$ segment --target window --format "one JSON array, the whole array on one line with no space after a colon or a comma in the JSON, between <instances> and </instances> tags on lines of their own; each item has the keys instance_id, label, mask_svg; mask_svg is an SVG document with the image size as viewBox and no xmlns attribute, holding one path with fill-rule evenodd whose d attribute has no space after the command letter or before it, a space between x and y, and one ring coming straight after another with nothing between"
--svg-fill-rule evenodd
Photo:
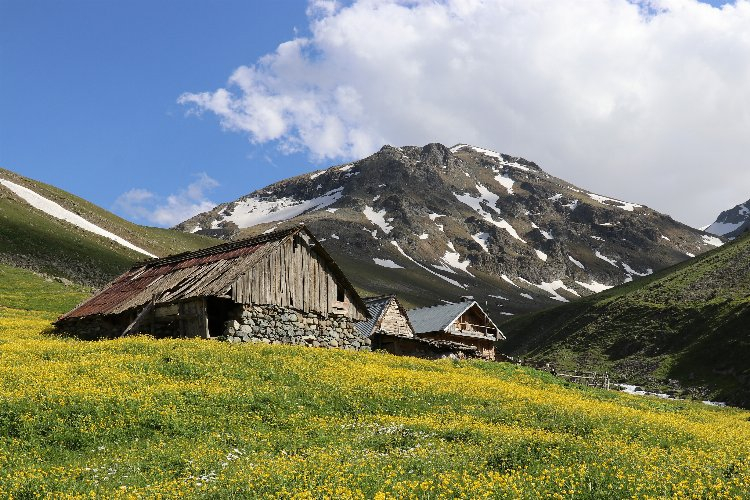
<instances>
[{"instance_id":1,"label":"window","mask_svg":"<svg viewBox=\"0 0 750 500\"><path fill-rule=\"evenodd\" d=\"M345 300L345 293L343 288L340 284L336 283L337 289L337 293L336 300L340 302L344 302Z\"/></svg>"}]
</instances>

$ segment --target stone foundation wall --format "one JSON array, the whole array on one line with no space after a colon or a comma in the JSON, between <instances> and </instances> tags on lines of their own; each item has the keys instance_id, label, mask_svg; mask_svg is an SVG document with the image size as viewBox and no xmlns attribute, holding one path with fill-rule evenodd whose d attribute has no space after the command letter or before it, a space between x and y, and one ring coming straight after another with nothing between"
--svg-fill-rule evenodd
<instances>
[{"instance_id":1,"label":"stone foundation wall","mask_svg":"<svg viewBox=\"0 0 750 500\"><path fill-rule=\"evenodd\" d=\"M314 313L307 313L292 309L273 305L238 305L230 314L230 320L224 323L224 334L229 342L260 342L272 344L282 344L303 345L317 347L340 348L354 350L371 350L371 339L360 336L356 331L352 320L344 316L324 316Z\"/></svg>"}]
</instances>

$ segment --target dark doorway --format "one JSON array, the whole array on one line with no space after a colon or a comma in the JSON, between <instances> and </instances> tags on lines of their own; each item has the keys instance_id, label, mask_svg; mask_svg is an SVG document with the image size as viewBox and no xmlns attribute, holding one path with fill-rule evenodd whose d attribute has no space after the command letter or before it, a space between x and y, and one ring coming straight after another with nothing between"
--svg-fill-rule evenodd
<instances>
[{"instance_id":1,"label":"dark doorway","mask_svg":"<svg viewBox=\"0 0 750 500\"><path fill-rule=\"evenodd\" d=\"M214 297L208 297L206 300L206 308L208 319L208 324L209 336L212 337L220 336L224 334L224 323L230 319L230 313L237 305L230 299Z\"/></svg>"}]
</instances>

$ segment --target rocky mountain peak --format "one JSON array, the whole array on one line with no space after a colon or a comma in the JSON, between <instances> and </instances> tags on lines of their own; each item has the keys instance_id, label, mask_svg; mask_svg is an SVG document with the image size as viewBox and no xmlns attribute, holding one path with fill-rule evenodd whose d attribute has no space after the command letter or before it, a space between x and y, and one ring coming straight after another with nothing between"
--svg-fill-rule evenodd
<instances>
[{"instance_id":1,"label":"rocky mountain peak","mask_svg":"<svg viewBox=\"0 0 750 500\"><path fill-rule=\"evenodd\" d=\"M394 293L411 305L424 305L471 294L490 309L497 319L586 295L651 273L721 244L720 240L683 225L644 206L593 193L551 176L531 161L463 143L450 148L434 142L423 146L385 147L366 158L277 182L180 224L179 229L235 239L303 222L310 227L363 293Z\"/></svg>"}]
</instances>

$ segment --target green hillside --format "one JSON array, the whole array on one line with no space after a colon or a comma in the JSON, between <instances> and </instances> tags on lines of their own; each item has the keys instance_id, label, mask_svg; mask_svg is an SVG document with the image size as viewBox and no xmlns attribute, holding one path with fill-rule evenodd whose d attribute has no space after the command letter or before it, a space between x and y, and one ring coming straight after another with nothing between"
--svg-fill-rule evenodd
<instances>
[{"instance_id":1,"label":"green hillside","mask_svg":"<svg viewBox=\"0 0 750 500\"><path fill-rule=\"evenodd\" d=\"M74 225L55 218L33 207L18 197L11 191L0 185L0 262L67 279L82 284L100 286L146 256L122 246L111 240L84 230ZM173 230L140 226L127 221L82 199L49 185L19 176L7 170L0 169L0 177L24 186L53 201L99 226L158 256L162 256L205 247L217 243L214 239Z\"/></svg>"},{"instance_id":2,"label":"green hillside","mask_svg":"<svg viewBox=\"0 0 750 500\"><path fill-rule=\"evenodd\" d=\"M572 303L514 319L502 325L508 340L500 347L503 352L553 364L564 370L581 369L608 371L632 383L664 388L687 387L700 396L750 407L750 234L722 247L648 277Z\"/></svg>"}]
</instances>

